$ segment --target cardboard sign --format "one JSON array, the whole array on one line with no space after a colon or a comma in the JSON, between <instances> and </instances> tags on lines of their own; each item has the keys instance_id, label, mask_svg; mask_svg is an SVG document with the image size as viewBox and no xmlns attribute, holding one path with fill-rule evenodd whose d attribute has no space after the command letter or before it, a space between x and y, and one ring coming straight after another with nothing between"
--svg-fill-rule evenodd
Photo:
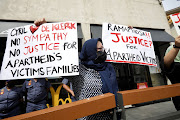
<instances>
[{"instance_id":1,"label":"cardboard sign","mask_svg":"<svg viewBox=\"0 0 180 120\"><path fill-rule=\"evenodd\" d=\"M55 77L60 76L79 75L78 49L77 34L77 23L73 22L63 22L59 23L47 23L42 25L38 27L31 25L9 29L5 52L0 75L0 80L17 79L37 78L46 77Z\"/></svg>"},{"instance_id":2,"label":"cardboard sign","mask_svg":"<svg viewBox=\"0 0 180 120\"><path fill-rule=\"evenodd\" d=\"M176 13L169 16L171 17L171 18L175 28L178 35L180 35L180 13Z\"/></svg>"},{"instance_id":3,"label":"cardboard sign","mask_svg":"<svg viewBox=\"0 0 180 120\"><path fill-rule=\"evenodd\" d=\"M153 43L152 41L150 32L148 32L136 29L132 29L128 28L128 26L112 24L108 23L104 23L103 25L103 29L102 34L103 45L107 53L107 60L105 60L109 62L124 63L129 63L136 64L153 66L157 66L156 59L154 51Z\"/></svg>"}]
</instances>

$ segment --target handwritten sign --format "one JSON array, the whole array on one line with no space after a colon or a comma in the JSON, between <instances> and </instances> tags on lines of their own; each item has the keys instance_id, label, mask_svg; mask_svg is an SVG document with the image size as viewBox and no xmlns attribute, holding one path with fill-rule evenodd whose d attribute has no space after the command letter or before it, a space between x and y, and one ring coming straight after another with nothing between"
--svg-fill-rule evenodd
<instances>
[{"instance_id":1,"label":"handwritten sign","mask_svg":"<svg viewBox=\"0 0 180 120\"><path fill-rule=\"evenodd\" d=\"M169 16L171 17L173 23L178 35L180 35L180 13L176 13Z\"/></svg>"},{"instance_id":2,"label":"handwritten sign","mask_svg":"<svg viewBox=\"0 0 180 120\"><path fill-rule=\"evenodd\" d=\"M153 66L157 66L155 54L150 32L148 32L136 29L132 29L128 28L128 26L119 25L107 23L104 23L103 26L102 37L103 41L103 45L106 50L107 54L107 60L105 60L109 62L124 63L129 63L136 64Z\"/></svg>"},{"instance_id":3,"label":"handwritten sign","mask_svg":"<svg viewBox=\"0 0 180 120\"><path fill-rule=\"evenodd\" d=\"M77 34L77 23L73 22L62 22L60 23L47 23L42 25L38 27L31 25L9 29L5 52L2 67L1 66L0 80L15 79L37 78L46 77L55 77L60 76L79 75L78 49Z\"/></svg>"}]
</instances>

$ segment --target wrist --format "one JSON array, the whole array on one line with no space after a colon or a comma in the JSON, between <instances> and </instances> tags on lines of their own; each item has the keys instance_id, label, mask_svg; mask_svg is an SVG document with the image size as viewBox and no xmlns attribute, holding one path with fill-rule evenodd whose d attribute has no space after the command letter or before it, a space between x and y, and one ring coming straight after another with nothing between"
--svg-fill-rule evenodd
<instances>
[{"instance_id":1,"label":"wrist","mask_svg":"<svg viewBox=\"0 0 180 120\"><path fill-rule=\"evenodd\" d=\"M177 48L180 49L180 47L175 45L173 45L173 48Z\"/></svg>"}]
</instances>

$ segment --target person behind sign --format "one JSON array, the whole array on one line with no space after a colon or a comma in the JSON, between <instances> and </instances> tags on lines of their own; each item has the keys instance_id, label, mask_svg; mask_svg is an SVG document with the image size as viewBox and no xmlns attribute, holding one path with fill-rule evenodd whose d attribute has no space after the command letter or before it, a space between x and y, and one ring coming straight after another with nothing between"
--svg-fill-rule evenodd
<instances>
[{"instance_id":1,"label":"person behind sign","mask_svg":"<svg viewBox=\"0 0 180 120\"><path fill-rule=\"evenodd\" d=\"M110 63L106 63L105 61L107 56L102 44L102 40L99 38L95 39L91 39L86 41L83 46L79 57L81 61L79 65L79 76L72 76L66 77L72 84L73 90L75 94L75 98L76 100L80 100L100 95L106 93L110 92L116 95L116 94L118 90L118 85L116 79L116 74L114 69ZM90 119L105 120L109 120L113 119L109 111L104 111L106 112L103 112L82 118L80 119ZM42 20L37 20L36 19L35 24L39 25L41 23L46 23L45 19L40 19Z\"/></svg>"},{"instance_id":2,"label":"person behind sign","mask_svg":"<svg viewBox=\"0 0 180 120\"><path fill-rule=\"evenodd\" d=\"M88 98L110 92L116 95L116 93L118 90L118 88L116 78L116 74L114 69L110 63L106 63L105 61L107 56L102 44L102 40L99 38L97 39L93 39L87 40L84 44L81 52L79 57L81 61L79 66L80 68L79 69L80 75L75 77L71 78L72 83L73 82L75 94L75 98L78 100L80 100ZM106 112L99 113L94 115L88 116L82 119L101 119L105 120L112 119L112 117L109 112L110 111L104 111Z\"/></svg>"},{"instance_id":3,"label":"person behind sign","mask_svg":"<svg viewBox=\"0 0 180 120\"><path fill-rule=\"evenodd\" d=\"M175 38L175 45L171 46L169 46L164 57L164 64L162 66L165 73L167 77L168 77L172 84L180 83L180 78L179 80L180 76L179 77L180 69L180 50L179 52L180 46L180 36L179 36ZM180 96L176 96L178 97L173 97L172 99L174 104L177 111L180 110Z\"/></svg>"},{"instance_id":4,"label":"person behind sign","mask_svg":"<svg viewBox=\"0 0 180 120\"><path fill-rule=\"evenodd\" d=\"M22 101L22 93L21 88L19 88L15 87L15 81L10 80L5 82L5 88L4 86L1 90L0 88L0 119L2 119L18 115L22 112L21 111L20 105Z\"/></svg>"},{"instance_id":5,"label":"person behind sign","mask_svg":"<svg viewBox=\"0 0 180 120\"><path fill-rule=\"evenodd\" d=\"M27 98L26 98L27 100L26 113L47 108L46 106L47 100L46 102L47 96L47 94L51 85L50 84L48 80L47 82L47 80L43 78L44 79L40 78L32 78L34 79L29 79L24 82L22 88L23 93L25 94Z\"/></svg>"}]
</instances>

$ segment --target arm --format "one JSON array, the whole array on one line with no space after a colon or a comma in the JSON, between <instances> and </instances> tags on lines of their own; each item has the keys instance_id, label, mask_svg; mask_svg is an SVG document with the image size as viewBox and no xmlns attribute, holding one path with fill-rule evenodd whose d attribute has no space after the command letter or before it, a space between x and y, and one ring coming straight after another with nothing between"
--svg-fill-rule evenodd
<instances>
[{"instance_id":1,"label":"arm","mask_svg":"<svg viewBox=\"0 0 180 120\"><path fill-rule=\"evenodd\" d=\"M169 69L171 65L174 61L174 60L177 55L179 51L179 48L172 48L164 57L164 64L167 69ZM179 47L180 47L180 37L179 35L176 39L175 37L175 45Z\"/></svg>"},{"instance_id":2,"label":"arm","mask_svg":"<svg viewBox=\"0 0 180 120\"><path fill-rule=\"evenodd\" d=\"M72 96L75 96L73 91L65 84L63 84L63 88L70 93L71 93Z\"/></svg>"}]
</instances>

